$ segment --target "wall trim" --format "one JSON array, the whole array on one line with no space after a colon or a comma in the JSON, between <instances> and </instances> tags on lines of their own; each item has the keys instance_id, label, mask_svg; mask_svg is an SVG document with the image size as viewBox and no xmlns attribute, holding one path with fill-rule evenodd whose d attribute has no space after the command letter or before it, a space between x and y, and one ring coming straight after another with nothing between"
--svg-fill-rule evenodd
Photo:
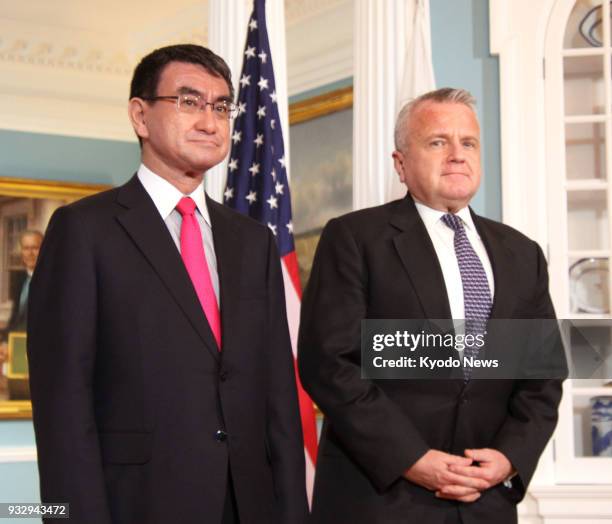
<instances>
[{"instance_id":1,"label":"wall trim","mask_svg":"<svg viewBox=\"0 0 612 524\"><path fill-rule=\"evenodd\" d=\"M36 446L21 446L19 447L0 447L0 463L32 462L37 462L37 457Z\"/></svg>"},{"instance_id":2,"label":"wall trim","mask_svg":"<svg viewBox=\"0 0 612 524\"><path fill-rule=\"evenodd\" d=\"M499 56L500 78L500 123L501 145L502 203L503 222L520 230L545 248L548 237L546 199L546 179L544 89L543 62L545 33L550 12L555 0L541 0L535 3L530 0L489 0L491 54Z\"/></svg>"},{"instance_id":3,"label":"wall trim","mask_svg":"<svg viewBox=\"0 0 612 524\"><path fill-rule=\"evenodd\" d=\"M529 492L538 504L539 512L545 523L549 522L566 521L578 519L612 519L612 486L596 485L555 485L557 486L536 487L530 488Z\"/></svg>"}]
</instances>

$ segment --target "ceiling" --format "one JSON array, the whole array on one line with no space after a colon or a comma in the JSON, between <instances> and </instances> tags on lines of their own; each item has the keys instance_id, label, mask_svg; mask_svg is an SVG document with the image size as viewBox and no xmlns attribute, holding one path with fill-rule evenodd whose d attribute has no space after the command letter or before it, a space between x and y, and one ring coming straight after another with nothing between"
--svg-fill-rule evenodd
<instances>
[{"instance_id":1,"label":"ceiling","mask_svg":"<svg viewBox=\"0 0 612 524\"><path fill-rule=\"evenodd\" d=\"M133 140L131 129L125 123L125 102L134 65L144 55L157 47L182 42L207 45L209 0L0 0L0 115L0 128L23 131ZM300 93L352 76L352 0L284 0L288 88L289 95ZM231 2L243 2L248 13L253 0L218 0L218 12L233 12Z\"/></svg>"},{"instance_id":2,"label":"ceiling","mask_svg":"<svg viewBox=\"0 0 612 524\"><path fill-rule=\"evenodd\" d=\"M0 11L2 19L22 24L41 26L53 26L64 30L122 34L131 32L147 26L156 25L159 21L176 16L176 14L186 10L198 9L203 14L202 23L204 25L207 9L207 2L200 0L107 0L95 2L78 0L27 0L19 2L12 0L0 0Z\"/></svg>"},{"instance_id":3,"label":"ceiling","mask_svg":"<svg viewBox=\"0 0 612 524\"><path fill-rule=\"evenodd\" d=\"M3 28L17 27L54 29L65 34L116 35L120 40L124 40L126 35L142 33L146 28L158 28L170 24L175 20L189 17L193 26L207 27L208 0L131 0L127 2L123 0L86 1L80 0L27 0L20 2L13 0L0 0L0 23ZM347 0L284 0L287 25L289 26L330 10ZM252 0L244 0L249 10ZM0 31L0 46L4 40ZM112 46L117 41L107 41Z\"/></svg>"}]
</instances>

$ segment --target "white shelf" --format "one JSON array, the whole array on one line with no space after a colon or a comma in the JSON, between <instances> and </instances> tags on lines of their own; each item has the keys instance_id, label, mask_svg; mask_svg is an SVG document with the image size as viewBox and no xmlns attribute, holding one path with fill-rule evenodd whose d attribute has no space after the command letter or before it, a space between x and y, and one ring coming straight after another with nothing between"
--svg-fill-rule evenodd
<instances>
[{"instance_id":1,"label":"white shelf","mask_svg":"<svg viewBox=\"0 0 612 524\"><path fill-rule=\"evenodd\" d=\"M584 323L579 321L600 320L612 320L611 314L604 314L582 313L568 313L567 320L575 320L577 325L588 325L588 323Z\"/></svg>"},{"instance_id":2,"label":"white shelf","mask_svg":"<svg viewBox=\"0 0 612 524\"><path fill-rule=\"evenodd\" d=\"M568 253L568 257L572 259L593 258L606 258L610 256L610 250L569 250Z\"/></svg>"},{"instance_id":3,"label":"white shelf","mask_svg":"<svg viewBox=\"0 0 612 524\"><path fill-rule=\"evenodd\" d=\"M602 47L586 47L584 48L572 48L564 49L562 53L562 57L572 57L595 56L602 56L606 54L606 50Z\"/></svg>"},{"instance_id":4,"label":"white shelf","mask_svg":"<svg viewBox=\"0 0 612 524\"><path fill-rule=\"evenodd\" d=\"M606 386L600 387L593 387L589 388L579 387L572 387L571 394L572 392L572 396L586 397L603 396L612 396L612 387Z\"/></svg>"},{"instance_id":5,"label":"white shelf","mask_svg":"<svg viewBox=\"0 0 612 524\"><path fill-rule=\"evenodd\" d=\"M607 181L598 179L585 179L581 180L568 180L565 186L567 191L605 191L608 187Z\"/></svg>"},{"instance_id":6,"label":"white shelf","mask_svg":"<svg viewBox=\"0 0 612 524\"><path fill-rule=\"evenodd\" d=\"M605 123L608 118L606 114L590 114L588 115L579 115L565 116L564 120L566 124L577 123Z\"/></svg>"},{"instance_id":7,"label":"white shelf","mask_svg":"<svg viewBox=\"0 0 612 524\"><path fill-rule=\"evenodd\" d=\"M518 73L514 78L507 75L501 80L507 90L519 90L514 85L518 77L523 88L531 78L533 83L517 99L517 107L523 107L542 91L543 117L536 113L524 117L525 125L512 114L514 99L506 98L507 111L501 115L504 128L504 147L510 152L504 165L504 217L524 226L547 251L550 276L550 291L559 317L573 320L584 338L609 336L606 342L612 341L612 315L569 312L573 290L568 271L569 265L581 258L604 258L612 262L612 78L611 70L610 7L608 0L596 1L556 0L552 2L501 2L507 11L516 14L514 20L531 19L530 11L537 12L543 25L538 31L545 34L543 57L539 52L542 41L529 39L534 27L519 24L513 46L507 55L500 54L506 61L503 66ZM538 513L533 522L608 522L612 514L612 461L592 455L591 397L612 395L612 387L603 386L601 377L565 382L551 454L542 456L531 490L536 493ZM513 153L526 146L520 131L528 134L535 146L531 157L536 158L537 151L545 151L540 178L521 183L520 190L529 187L532 198L528 200L516 189L515 179L525 168ZM604 43L601 47L575 47L583 44L578 25L591 6L603 7L600 17ZM592 274L588 285L601 286L603 292L612 296L612 269L607 287L603 276ZM538 485L568 483L567 493L554 486L537 492ZM530 134L543 126L546 132L543 140ZM532 47L517 59L516 49L523 45ZM544 57L545 79L541 79L539 67ZM505 24L498 24L506 30L499 35L508 38ZM579 491L574 484L589 486ZM572 342L578 345L581 341L577 335ZM501 16L499 8L493 7L492 11ZM597 374L603 376L607 371L598 369ZM611 325L597 329L597 323Z\"/></svg>"}]
</instances>

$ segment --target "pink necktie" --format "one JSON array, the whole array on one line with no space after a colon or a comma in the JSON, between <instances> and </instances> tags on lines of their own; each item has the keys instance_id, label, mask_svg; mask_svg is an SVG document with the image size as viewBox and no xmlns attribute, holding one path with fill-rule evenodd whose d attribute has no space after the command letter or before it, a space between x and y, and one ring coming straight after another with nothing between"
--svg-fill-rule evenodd
<instances>
[{"instance_id":1,"label":"pink necktie","mask_svg":"<svg viewBox=\"0 0 612 524\"><path fill-rule=\"evenodd\" d=\"M200 227L194 214L196 203L190 197L183 197L179 202L176 208L182 216L182 220L180 236L180 245L181 255L218 346L221 350L221 324L218 304L215 295L205 254Z\"/></svg>"}]
</instances>

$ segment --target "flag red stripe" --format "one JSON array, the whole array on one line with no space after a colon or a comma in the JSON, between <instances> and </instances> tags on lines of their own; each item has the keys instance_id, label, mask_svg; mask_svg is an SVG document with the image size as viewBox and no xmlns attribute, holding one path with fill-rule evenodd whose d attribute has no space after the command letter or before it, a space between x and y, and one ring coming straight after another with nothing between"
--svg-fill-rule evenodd
<instances>
[{"instance_id":1,"label":"flag red stripe","mask_svg":"<svg viewBox=\"0 0 612 524\"><path fill-rule=\"evenodd\" d=\"M290 276L295 290L298 297L301 301L302 296L302 292L299 274L299 267L296 253L297 252L293 251L282 257L282 259L288 272Z\"/></svg>"},{"instance_id":2,"label":"flag red stripe","mask_svg":"<svg viewBox=\"0 0 612 524\"><path fill-rule=\"evenodd\" d=\"M299 406L301 418L304 443L305 448L314 466L316 466L317 450L318 445L317 440L316 418L313 403L309 396L302 387L297 368L297 361L294 359Z\"/></svg>"},{"instance_id":3,"label":"flag red stripe","mask_svg":"<svg viewBox=\"0 0 612 524\"><path fill-rule=\"evenodd\" d=\"M302 386L297 368L297 362L295 358L297 353L297 348L294 348L294 362L299 405L303 434L305 448L312 462L316 467L317 447L317 437L316 420L313 402ZM295 251L293 251L281 258L282 262L291 281L294 289L299 300L301 300L301 287L297 259ZM287 311L288 316L295 315L297 319L299 316L299 311Z\"/></svg>"}]
</instances>

